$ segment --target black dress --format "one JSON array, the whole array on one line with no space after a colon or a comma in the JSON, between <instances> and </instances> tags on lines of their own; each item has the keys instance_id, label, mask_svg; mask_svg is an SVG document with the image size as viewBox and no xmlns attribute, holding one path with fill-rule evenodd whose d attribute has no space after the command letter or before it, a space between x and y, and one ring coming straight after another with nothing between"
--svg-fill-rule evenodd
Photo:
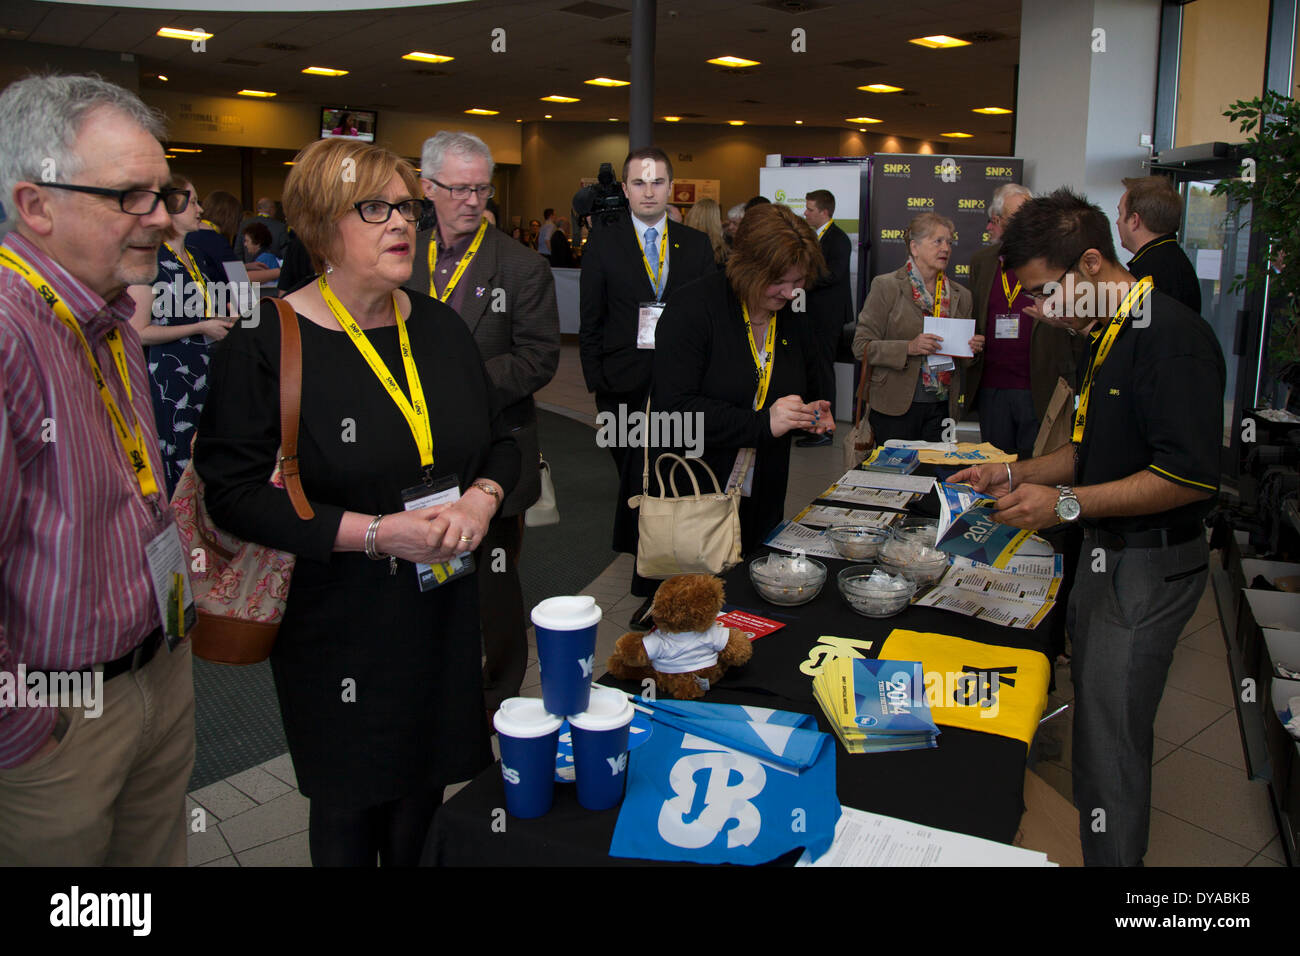
<instances>
[{"instance_id":1,"label":"black dress","mask_svg":"<svg viewBox=\"0 0 1300 956\"><path fill-rule=\"evenodd\" d=\"M792 432L774 439L769 426L769 409L778 398L795 393L807 402L831 398L832 387L822 367L816 329L809 313L794 313L789 305L777 314L775 354L771 380L763 410L752 411L758 380L740 305L724 273L718 272L694 281L673 294L656 328L651 411L703 413L703 460L712 470L724 489L740 448L756 448L751 497L741 499L742 549L748 556L784 516ZM635 449L626 458L614 535L615 550L636 552L636 512L625 506L628 497L642 493L643 450ZM650 453L650 492L659 494L654 468L656 454L671 449L651 448ZM678 490L689 489L689 482L678 476ZM708 477L696 467L703 491Z\"/></svg>"},{"instance_id":2,"label":"black dress","mask_svg":"<svg viewBox=\"0 0 1300 956\"><path fill-rule=\"evenodd\" d=\"M400 491L421 481L419 453L405 420L345 333L324 328L300 316L303 374L299 451L303 488L316 513L310 522L298 519L284 491L268 484L279 442L278 408L279 320L274 308L264 303L257 327L236 326L213 352L209 400L199 426L195 465L206 486L206 503L215 523L239 536L298 555L286 609L271 661L288 743L303 794L342 810L358 809L469 778L492 762L482 697L477 581L467 576L421 594L413 564L401 560L393 577L388 562L331 550L343 512L391 513L403 510ZM490 406L491 387L474 341L454 310L419 293L409 293L412 311L406 325L432 420L435 475L455 474L463 491L477 477L493 478L508 492L517 481L520 455ZM365 332L408 396L395 326Z\"/></svg>"}]
</instances>

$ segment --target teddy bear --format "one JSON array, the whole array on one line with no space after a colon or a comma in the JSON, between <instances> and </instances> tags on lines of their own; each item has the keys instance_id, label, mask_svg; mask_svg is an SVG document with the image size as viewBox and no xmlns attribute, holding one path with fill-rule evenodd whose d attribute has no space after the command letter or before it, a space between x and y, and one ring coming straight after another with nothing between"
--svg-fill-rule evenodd
<instances>
[{"instance_id":1,"label":"teddy bear","mask_svg":"<svg viewBox=\"0 0 1300 956\"><path fill-rule=\"evenodd\" d=\"M724 602L723 584L719 578L702 574L682 574L665 580L657 589L650 612L656 628L646 633L628 632L620 637L608 662L608 671L619 680L638 680L653 676L659 696L678 699L701 698L723 675L728 667L745 664L752 657L752 646L744 632L718 624L716 620Z\"/></svg>"}]
</instances>

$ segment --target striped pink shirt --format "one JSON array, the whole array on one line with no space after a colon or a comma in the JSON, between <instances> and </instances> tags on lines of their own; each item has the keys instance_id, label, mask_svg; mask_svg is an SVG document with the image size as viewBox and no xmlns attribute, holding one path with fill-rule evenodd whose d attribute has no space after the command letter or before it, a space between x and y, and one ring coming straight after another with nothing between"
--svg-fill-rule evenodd
<instances>
[{"instance_id":1,"label":"striped pink shirt","mask_svg":"<svg viewBox=\"0 0 1300 956\"><path fill-rule=\"evenodd\" d=\"M172 517L169 506L162 500L163 520L144 499L95 387L88 362L76 338L24 277L8 268L0 267L0 671L15 673L20 663L29 670L76 670L115 659L137 646L160 622L144 548ZM119 409L133 411L144 434L154 474L163 481L149 383L139 336L129 323L133 302L125 292L108 303L14 231L3 242L43 276L81 324ZM51 734L56 717L54 710L0 706L0 769L24 763ZM104 336L115 325L120 331L130 371L132 399L129 403Z\"/></svg>"}]
</instances>

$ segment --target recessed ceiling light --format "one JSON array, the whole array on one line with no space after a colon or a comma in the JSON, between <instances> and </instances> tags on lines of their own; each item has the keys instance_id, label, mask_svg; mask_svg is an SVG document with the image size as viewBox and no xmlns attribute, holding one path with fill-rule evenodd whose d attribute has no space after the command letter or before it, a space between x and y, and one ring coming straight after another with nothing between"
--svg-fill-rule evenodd
<instances>
[{"instance_id":1,"label":"recessed ceiling light","mask_svg":"<svg viewBox=\"0 0 1300 956\"><path fill-rule=\"evenodd\" d=\"M546 119L552 119L552 114L545 114L544 117Z\"/></svg>"},{"instance_id":2,"label":"recessed ceiling light","mask_svg":"<svg viewBox=\"0 0 1300 956\"><path fill-rule=\"evenodd\" d=\"M857 87L858 90L884 94L889 93L901 92L903 88L886 84L876 83Z\"/></svg>"},{"instance_id":3,"label":"recessed ceiling light","mask_svg":"<svg viewBox=\"0 0 1300 956\"><path fill-rule=\"evenodd\" d=\"M522 120L523 119L518 118L514 121L521 124Z\"/></svg>"},{"instance_id":4,"label":"recessed ceiling light","mask_svg":"<svg viewBox=\"0 0 1300 956\"><path fill-rule=\"evenodd\" d=\"M585 84L590 85L606 87L620 87L630 85L630 81L625 81L604 77L597 77L584 81Z\"/></svg>"},{"instance_id":5,"label":"recessed ceiling light","mask_svg":"<svg viewBox=\"0 0 1300 956\"><path fill-rule=\"evenodd\" d=\"M156 34L159 37L194 41L212 38L214 34L198 29L188 30L177 28L165 27L159 29Z\"/></svg>"},{"instance_id":6,"label":"recessed ceiling light","mask_svg":"<svg viewBox=\"0 0 1300 956\"><path fill-rule=\"evenodd\" d=\"M237 92L237 95L249 96L251 97L266 98L273 97L278 94L274 92L246 89L244 89Z\"/></svg>"},{"instance_id":7,"label":"recessed ceiling light","mask_svg":"<svg viewBox=\"0 0 1300 956\"><path fill-rule=\"evenodd\" d=\"M311 66L300 71L305 74L332 77L338 77L347 75L350 71L324 67Z\"/></svg>"},{"instance_id":8,"label":"recessed ceiling light","mask_svg":"<svg viewBox=\"0 0 1300 956\"><path fill-rule=\"evenodd\" d=\"M865 133L867 129L859 127L861 128L858 128L858 132L863 133Z\"/></svg>"},{"instance_id":9,"label":"recessed ceiling light","mask_svg":"<svg viewBox=\"0 0 1300 956\"><path fill-rule=\"evenodd\" d=\"M745 125L745 121L741 120L729 120L727 125L736 126L741 126Z\"/></svg>"},{"instance_id":10,"label":"recessed ceiling light","mask_svg":"<svg viewBox=\"0 0 1300 956\"><path fill-rule=\"evenodd\" d=\"M296 161L285 161L284 160L283 165L288 166L292 166L296 165Z\"/></svg>"},{"instance_id":11,"label":"recessed ceiling light","mask_svg":"<svg viewBox=\"0 0 1300 956\"><path fill-rule=\"evenodd\" d=\"M804 121L800 120L796 120L794 125L802 125Z\"/></svg>"},{"instance_id":12,"label":"recessed ceiling light","mask_svg":"<svg viewBox=\"0 0 1300 956\"><path fill-rule=\"evenodd\" d=\"M939 135L948 138L972 138L974 135L964 132L946 132Z\"/></svg>"},{"instance_id":13,"label":"recessed ceiling light","mask_svg":"<svg viewBox=\"0 0 1300 956\"><path fill-rule=\"evenodd\" d=\"M161 74L157 74L157 79L164 82L166 82L170 79L166 76Z\"/></svg>"},{"instance_id":14,"label":"recessed ceiling light","mask_svg":"<svg viewBox=\"0 0 1300 956\"><path fill-rule=\"evenodd\" d=\"M675 123L681 120L681 116L665 116L661 118L666 122Z\"/></svg>"},{"instance_id":15,"label":"recessed ceiling light","mask_svg":"<svg viewBox=\"0 0 1300 956\"><path fill-rule=\"evenodd\" d=\"M197 154L202 152L202 149L194 148L189 148L171 147L168 151L172 153L184 153Z\"/></svg>"},{"instance_id":16,"label":"recessed ceiling light","mask_svg":"<svg viewBox=\"0 0 1300 956\"><path fill-rule=\"evenodd\" d=\"M1003 115L1012 113L1013 111L1007 108L995 107L989 107L975 108L971 112L988 115Z\"/></svg>"},{"instance_id":17,"label":"recessed ceiling light","mask_svg":"<svg viewBox=\"0 0 1300 956\"><path fill-rule=\"evenodd\" d=\"M875 118L862 116L858 117L846 118L845 121L854 124L873 124L882 122L882 120Z\"/></svg>"},{"instance_id":18,"label":"recessed ceiling light","mask_svg":"<svg viewBox=\"0 0 1300 956\"><path fill-rule=\"evenodd\" d=\"M552 94L544 97L540 97L541 101L565 104L579 102L579 98L560 95L558 94Z\"/></svg>"},{"instance_id":19,"label":"recessed ceiling light","mask_svg":"<svg viewBox=\"0 0 1300 956\"><path fill-rule=\"evenodd\" d=\"M960 47L970 45L970 42L945 35L933 35L909 40L910 43L932 49L944 49Z\"/></svg>"},{"instance_id":20,"label":"recessed ceiling light","mask_svg":"<svg viewBox=\"0 0 1300 956\"><path fill-rule=\"evenodd\" d=\"M617 122L619 121L617 117L612 117L608 118L610 122Z\"/></svg>"},{"instance_id":21,"label":"recessed ceiling light","mask_svg":"<svg viewBox=\"0 0 1300 956\"><path fill-rule=\"evenodd\" d=\"M404 55L401 59L431 63L443 63L452 61L454 57L438 54L413 51Z\"/></svg>"},{"instance_id":22,"label":"recessed ceiling light","mask_svg":"<svg viewBox=\"0 0 1300 956\"><path fill-rule=\"evenodd\" d=\"M707 62L711 64L727 67L740 68L745 68L759 65L760 61L755 61L729 55L709 59Z\"/></svg>"},{"instance_id":23,"label":"recessed ceiling light","mask_svg":"<svg viewBox=\"0 0 1300 956\"><path fill-rule=\"evenodd\" d=\"M493 110L481 108L471 108L464 111L467 114L488 116L495 115L499 115L500 110Z\"/></svg>"}]
</instances>

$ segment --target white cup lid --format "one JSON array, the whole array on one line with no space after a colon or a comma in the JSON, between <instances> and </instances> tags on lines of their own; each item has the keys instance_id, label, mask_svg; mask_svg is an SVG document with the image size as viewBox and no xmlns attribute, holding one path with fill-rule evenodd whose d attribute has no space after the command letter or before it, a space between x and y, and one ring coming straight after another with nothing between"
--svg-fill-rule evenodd
<instances>
[{"instance_id":1,"label":"white cup lid","mask_svg":"<svg viewBox=\"0 0 1300 956\"><path fill-rule=\"evenodd\" d=\"M631 722L633 715L633 707L625 695L615 689L592 687L588 709L580 714L568 716L571 726L590 731L602 731L615 729Z\"/></svg>"},{"instance_id":2,"label":"white cup lid","mask_svg":"<svg viewBox=\"0 0 1300 956\"><path fill-rule=\"evenodd\" d=\"M535 625L552 630L579 630L597 624L603 615L593 596L558 596L544 600L532 609L531 618Z\"/></svg>"},{"instance_id":3,"label":"white cup lid","mask_svg":"<svg viewBox=\"0 0 1300 956\"><path fill-rule=\"evenodd\" d=\"M497 731L501 734L518 738L532 738L545 736L559 729L563 721L561 717L551 715L546 712L541 699L533 698L515 697L503 701L494 716L493 722Z\"/></svg>"}]
</instances>

